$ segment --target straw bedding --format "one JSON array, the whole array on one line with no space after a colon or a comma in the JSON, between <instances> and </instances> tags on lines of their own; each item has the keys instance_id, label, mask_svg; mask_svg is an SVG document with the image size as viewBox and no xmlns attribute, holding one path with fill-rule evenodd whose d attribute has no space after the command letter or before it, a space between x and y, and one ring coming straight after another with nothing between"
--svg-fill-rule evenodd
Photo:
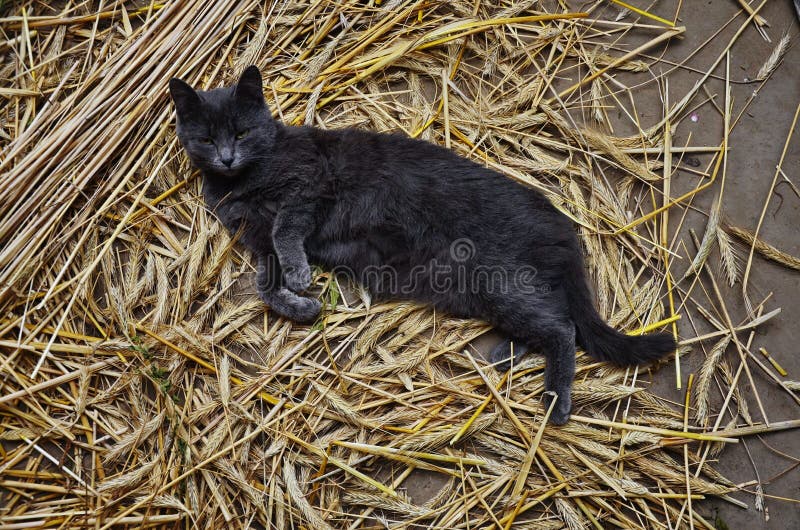
<instances>
[{"instance_id":1,"label":"straw bedding","mask_svg":"<svg viewBox=\"0 0 800 530\"><path fill-rule=\"evenodd\" d=\"M699 307L717 331L699 337L687 328L679 354L708 355L693 383L680 368L657 371L688 386L686 403L672 403L647 391L650 370L618 370L579 355L574 417L565 427L545 426L541 357L530 357L506 377L484 363L472 342L489 330L482 322L458 320L409 303L371 304L368 293L317 270L315 285L328 309L316 325L302 326L274 317L255 296L252 260L203 206L198 180L177 143L166 84L175 75L204 88L229 83L247 64L258 64L266 78L265 94L276 115L287 123L399 131L445 145L541 190L578 224L601 311L613 326L635 333L656 328L677 331L676 320L695 305L690 295L697 282L742 281L742 262L733 249L740 238L760 252L782 253L741 228L730 237L720 220L722 170L727 134L711 147L672 147L671 132L701 99L700 85L664 110L664 120L646 125L631 118L612 132L611 107L628 108L636 95L615 77L652 82L658 60L645 54L686 31L668 21L592 3L586 13L529 0L504 2L348 1L251 2L229 1L152 4L124 2L66 3L60 12L36 2L11 2L2 20L0 205L0 417L0 527L261 528L714 528L696 507L702 497L727 495L735 487L708 464L727 444L761 428L736 429L737 418L751 419L738 387L750 376L723 355L730 345L748 357L753 328L777 314L767 301L749 300L753 316L741 324ZM718 192L705 232L694 243L667 229L668 216L682 220L696 193L712 194ZM676 194L671 176L688 152L707 152L708 166L688 170L692 184ZM707 266L717 246L726 278ZM754 17L744 13L733 22L746 28ZM720 414L722 397L732 416Z\"/></svg>"}]
</instances>

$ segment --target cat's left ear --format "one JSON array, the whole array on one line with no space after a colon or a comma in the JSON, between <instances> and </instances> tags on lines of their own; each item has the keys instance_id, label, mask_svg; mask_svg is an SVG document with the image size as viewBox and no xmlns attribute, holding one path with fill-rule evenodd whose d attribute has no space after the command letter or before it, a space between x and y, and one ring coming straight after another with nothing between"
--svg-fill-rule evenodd
<instances>
[{"instance_id":1,"label":"cat's left ear","mask_svg":"<svg viewBox=\"0 0 800 530\"><path fill-rule=\"evenodd\" d=\"M265 102L262 90L262 80L261 75L258 69L254 64L245 69L235 89L235 97L239 102L253 104L260 106L265 106Z\"/></svg>"}]
</instances>

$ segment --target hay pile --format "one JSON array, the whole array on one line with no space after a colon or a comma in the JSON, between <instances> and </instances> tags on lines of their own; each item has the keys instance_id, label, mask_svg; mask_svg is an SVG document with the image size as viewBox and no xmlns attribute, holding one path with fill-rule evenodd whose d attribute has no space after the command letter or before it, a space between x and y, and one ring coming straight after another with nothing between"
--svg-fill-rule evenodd
<instances>
[{"instance_id":1,"label":"hay pile","mask_svg":"<svg viewBox=\"0 0 800 530\"><path fill-rule=\"evenodd\" d=\"M672 147L672 130L701 100L701 83L645 129L629 114L630 136L612 135L609 108L629 108L636 96L615 77L622 71L648 83L656 60L644 54L686 31L664 20L594 5L588 14L544 7L532 0L497 2L398 0L379 2L301 0L297 2L100 2L96 11L83 2L55 13L38 2L11 2L2 21L0 205L0 440L0 528L58 527L453 528L713 527L694 506L707 495L725 495L734 487L706 463L739 436L767 428L736 429L737 417L750 418L738 388L751 374L722 357L729 344L750 357L751 330L777 313L766 301L751 300L752 318L740 324L729 321L721 297L710 312L691 299L700 277L718 281L704 263L712 246L719 245L730 280L742 279L716 202L698 250L667 229L668 216L682 220L698 192L722 194L727 132L712 147ZM533 356L506 378L485 364L470 343L488 328L407 304L371 305L368 295L320 271L314 281L329 310L312 328L281 320L264 309L253 288L253 261L203 207L198 182L177 142L165 84L175 75L203 88L227 84L252 62L262 68L272 109L286 123L396 131L438 142L542 190L580 225L601 311L614 326L634 332L670 326L691 307L719 330L686 338L682 351L708 349L708 358L683 403L671 403L648 392L642 370L619 370L579 357L574 419L562 428L547 427L541 403L543 361ZM670 177L686 153L710 152L708 167L695 168L692 187L675 194ZM755 17L744 13L732 22L745 30ZM734 124L725 100L726 131ZM688 378L678 365L676 377L685 386Z\"/></svg>"}]
</instances>

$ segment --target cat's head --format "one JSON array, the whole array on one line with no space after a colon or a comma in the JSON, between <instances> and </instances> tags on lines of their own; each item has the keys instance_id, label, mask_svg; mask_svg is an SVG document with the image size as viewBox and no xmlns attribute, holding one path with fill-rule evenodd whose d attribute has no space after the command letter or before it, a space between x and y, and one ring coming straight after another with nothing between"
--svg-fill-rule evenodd
<instances>
[{"instance_id":1,"label":"cat's head","mask_svg":"<svg viewBox=\"0 0 800 530\"><path fill-rule=\"evenodd\" d=\"M261 75L256 66L249 66L243 73L237 85L206 91L196 91L182 80L175 78L170 80L169 89L177 111L177 134L193 165L204 172L225 177L234 177L254 162L265 157L274 141L277 125L270 113L263 96Z\"/></svg>"}]
</instances>

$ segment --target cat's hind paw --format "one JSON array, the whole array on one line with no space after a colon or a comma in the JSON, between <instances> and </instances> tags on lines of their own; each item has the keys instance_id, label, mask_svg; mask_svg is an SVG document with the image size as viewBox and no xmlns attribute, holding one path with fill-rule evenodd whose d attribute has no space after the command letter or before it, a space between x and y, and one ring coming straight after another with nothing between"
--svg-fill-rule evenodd
<instances>
[{"instance_id":1,"label":"cat's hind paw","mask_svg":"<svg viewBox=\"0 0 800 530\"><path fill-rule=\"evenodd\" d=\"M521 343L514 342L512 347L512 340L506 339L495 346L491 351L489 355L489 361L498 371L505 372L512 368L512 359L514 363L518 363L523 355L525 355L526 350Z\"/></svg>"},{"instance_id":2,"label":"cat's hind paw","mask_svg":"<svg viewBox=\"0 0 800 530\"><path fill-rule=\"evenodd\" d=\"M563 425L569 421L572 406L571 399L568 395L564 396L558 395L558 398L549 417L549 423L553 425ZM545 409L549 409L553 400L557 396L556 392L548 391L543 394L543 402Z\"/></svg>"}]
</instances>

